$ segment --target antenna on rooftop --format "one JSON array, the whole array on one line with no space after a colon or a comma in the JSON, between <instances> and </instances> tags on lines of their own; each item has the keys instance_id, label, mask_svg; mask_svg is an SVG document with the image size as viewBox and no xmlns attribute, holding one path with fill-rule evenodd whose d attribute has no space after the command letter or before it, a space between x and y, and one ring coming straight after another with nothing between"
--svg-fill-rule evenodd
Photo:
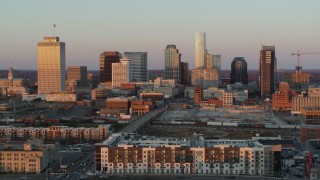
<instances>
[{"instance_id":1,"label":"antenna on rooftop","mask_svg":"<svg viewBox=\"0 0 320 180\"><path fill-rule=\"evenodd\" d=\"M261 44L261 48L263 45L263 37L262 33L260 38Z\"/></svg>"},{"instance_id":2,"label":"antenna on rooftop","mask_svg":"<svg viewBox=\"0 0 320 180\"><path fill-rule=\"evenodd\" d=\"M53 32L55 37L56 35L55 36L56 29L55 31L56 27L56 24L53 24Z\"/></svg>"}]
</instances>

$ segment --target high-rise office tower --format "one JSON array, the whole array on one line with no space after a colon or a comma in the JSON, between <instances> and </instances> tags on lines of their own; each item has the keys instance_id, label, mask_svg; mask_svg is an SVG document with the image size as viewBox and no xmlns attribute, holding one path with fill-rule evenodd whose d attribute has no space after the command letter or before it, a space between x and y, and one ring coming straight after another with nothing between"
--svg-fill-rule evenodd
<instances>
[{"instance_id":1,"label":"high-rise office tower","mask_svg":"<svg viewBox=\"0 0 320 180\"><path fill-rule=\"evenodd\" d=\"M220 77L221 67L221 55L212 55L212 67L217 69L219 77Z\"/></svg>"},{"instance_id":2,"label":"high-rise office tower","mask_svg":"<svg viewBox=\"0 0 320 180\"><path fill-rule=\"evenodd\" d=\"M147 77L147 52L124 52L124 56L130 59L131 67L132 82L145 82L148 80Z\"/></svg>"},{"instance_id":3,"label":"high-rise office tower","mask_svg":"<svg viewBox=\"0 0 320 180\"><path fill-rule=\"evenodd\" d=\"M275 54L275 46L262 46L262 48L260 51L260 61L259 65L260 73L260 80L259 85L260 87L261 99L270 98L271 98L275 90L275 74L274 76L275 68L275 63L276 59Z\"/></svg>"},{"instance_id":4,"label":"high-rise office tower","mask_svg":"<svg viewBox=\"0 0 320 180\"><path fill-rule=\"evenodd\" d=\"M69 83L73 81L77 81L81 87L87 86L87 67L85 66L68 66L67 69L67 80Z\"/></svg>"},{"instance_id":5,"label":"high-rise office tower","mask_svg":"<svg viewBox=\"0 0 320 180\"><path fill-rule=\"evenodd\" d=\"M195 53L195 67L198 68L205 68L206 66L206 40L205 33L203 32L196 32L195 41L195 48L196 52Z\"/></svg>"},{"instance_id":6,"label":"high-rise office tower","mask_svg":"<svg viewBox=\"0 0 320 180\"><path fill-rule=\"evenodd\" d=\"M233 84L237 82L242 82L242 84L247 85L248 83L247 63L243 57L235 57L231 64L231 75L230 80L231 84Z\"/></svg>"},{"instance_id":7,"label":"high-rise office tower","mask_svg":"<svg viewBox=\"0 0 320 180\"><path fill-rule=\"evenodd\" d=\"M93 87L94 88L98 86L99 84L99 76L91 72L92 73L87 73L87 84L89 87Z\"/></svg>"},{"instance_id":8,"label":"high-rise office tower","mask_svg":"<svg viewBox=\"0 0 320 180\"><path fill-rule=\"evenodd\" d=\"M65 42L59 42L59 37L44 37L43 41L38 43L38 94L47 94L53 92L58 92L65 91L66 82L65 55Z\"/></svg>"},{"instance_id":9,"label":"high-rise office tower","mask_svg":"<svg viewBox=\"0 0 320 180\"><path fill-rule=\"evenodd\" d=\"M212 55L208 53L206 53L206 69L216 69L219 77L220 77L221 65L221 55Z\"/></svg>"},{"instance_id":10,"label":"high-rise office tower","mask_svg":"<svg viewBox=\"0 0 320 180\"><path fill-rule=\"evenodd\" d=\"M131 64L130 60L126 57L122 58L119 63L112 63L112 87L120 87L122 83L126 83L131 82Z\"/></svg>"},{"instance_id":11,"label":"high-rise office tower","mask_svg":"<svg viewBox=\"0 0 320 180\"><path fill-rule=\"evenodd\" d=\"M191 72L191 84L195 86L200 86L204 89L211 87L218 87L219 77L218 79L218 74L216 69L207 69L200 68L196 69L192 69Z\"/></svg>"},{"instance_id":12,"label":"high-rise office tower","mask_svg":"<svg viewBox=\"0 0 320 180\"><path fill-rule=\"evenodd\" d=\"M168 79L175 79L179 84L181 81L180 73L181 55L175 45L167 45L167 46L165 50L165 78Z\"/></svg>"},{"instance_id":13,"label":"high-rise office tower","mask_svg":"<svg viewBox=\"0 0 320 180\"><path fill-rule=\"evenodd\" d=\"M180 70L181 74L181 84L189 85L189 68L188 63L184 62L181 62Z\"/></svg>"},{"instance_id":14,"label":"high-rise office tower","mask_svg":"<svg viewBox=\"0 0 320 180\"><path fill-rule=\"evenodd\" d=\"M112 63L116 63L121 61L120 60L122 57L121 53L120 53L116 51L106 51L100 54L100 83L108 82L112 82Z\"/></svg>"}]
</instances>

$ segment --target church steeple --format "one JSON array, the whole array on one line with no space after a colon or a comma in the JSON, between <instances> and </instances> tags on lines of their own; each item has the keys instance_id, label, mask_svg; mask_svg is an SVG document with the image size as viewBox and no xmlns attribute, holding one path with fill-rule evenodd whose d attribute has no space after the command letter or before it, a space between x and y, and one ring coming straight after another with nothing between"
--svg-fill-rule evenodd
<instances>
[{"instance_id":1,"label":"church steeple","mask_svg":"<svg viewBox=\"0 0 320 180\"><path fill-rule=\"evenodd\" d=\"M9 80L13 80L14 78L13 70L12 65L11 65L8 72L8 78Z\"/></svg>"}]
</instances>

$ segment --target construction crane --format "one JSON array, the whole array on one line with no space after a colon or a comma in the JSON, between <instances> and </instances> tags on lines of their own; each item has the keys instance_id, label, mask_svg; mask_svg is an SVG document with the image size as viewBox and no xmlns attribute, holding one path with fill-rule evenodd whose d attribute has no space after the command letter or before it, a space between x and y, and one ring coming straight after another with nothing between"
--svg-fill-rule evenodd
<instances>
[{"instance_id":1,"label":"construction crane","mask_svg":"<svg viewBox=\"0 0 320 180\"><path fill-rule=\"evenodd\" d=\"M301 55L312 54L318 54L318 52L301 53L298 49L297 53L293 53L291 54L292 56L296 55L298 58L298 62L296 67L296 71L294 75L295 83L294 88L297 92L301 92L302 90L302 84L304 83L308 83L309 81L309 75L305 74L302 74L302 67L300 65L300 57Z\"/></svg>"},{"instance_id":2,"label":"construction crane","mask_svg":"<svg viewBox=\"0 0 320 180\"><path fill-rule=\"evenodd\" d=\"M300 53L299 49L297 53L293 53L290 55L294 56L294 55L298 56L298 68L300 64L300 57L301 55L312 54L318 54L318 52L302 53Z\"/></svg>"}]
</instances>

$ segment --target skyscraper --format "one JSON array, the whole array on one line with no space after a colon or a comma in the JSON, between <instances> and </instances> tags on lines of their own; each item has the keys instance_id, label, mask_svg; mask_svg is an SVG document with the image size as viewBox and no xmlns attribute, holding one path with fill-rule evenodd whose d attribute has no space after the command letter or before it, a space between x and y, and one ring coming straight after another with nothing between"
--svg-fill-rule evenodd
<instances>
[{"instance_id":1,"label":"skyscraper","mask_svg":"<svg viewBox=\"0 0 320 180\"><path fill-rule=\"evenodd\" d=\"M200 68L196 69L192 69L191 74L191 84L195 86L200 86L204 89L211 87L218 87L218 74L216 69L207 69Z\"/></svg>"},{"instance_id":2,"label":"skyscraper","mask_svg":"<svg viewBox=\"0 0 320 180\"><path fill-rule=\"evenodd\" d=\"M184 62L181 62L180 70L181 74L181 84L189 85L189 68L188 63Z\"/></svg>"},{"instance_id":3,"label":"skyscraper","mask_svg":"<svg viewBox=\"0 0 320 180\"><path fill-rule=\"evenodd\" d=\"M216 69L218 74L218 77L220 77L221 65L221 55L212 55L208 53L206 53L206 69Z\"/></svg>"},{"instance_id":4,"label":"skyscraper","mask_svg":"<svg viewBox=\"0 0 320 180\"><path fill-rule=\"evenodd\" d=\"M79 86L83 87L87 85L87 67L85 66L68 66L67 69L67 81L69 82L74 81L78 81L79 85Z\"/></svg>"},{"instance_id":5,"label":"skyscraper","mask_svg":"<svg viewBox=\"0 0 320 180\"><path fill-rule=\"evenodd\" d=\"M167 45L166 49L165 50L165 78L168 79L174 79L178 82L180 83L181 81L180 73L181 55L175 45Z\"/></svg>"},{"instance_id":6,"label":"skyscraper","mask_svg":"<svg viewBox=\"0 0 320 180\"><path fill-rule=\"evenodd\" d=\"M126 57L122 58L119 63L112 63L112 87L120 87L122 83L126 83L131 82L131 64L130 60Z\"/></svg>"},{"instance_id":7,"label":"skyscraper","mask_svg":"<svg viewBox=\"0 0 320 180\"><path fill-rule=\"evenodd\" d=\"M65 42L59 42L59 37L44 37L43 41L38 43L38 94L47 94L53 92L58 92L65 91L66 72L65 65Z\"/></svg>"},{"instance_id":8,"label":"skyscraper","mask_svg":"<svg viewBox=\"0 0 320 180\"><path fill-rule=\"evenodd\" d=\"M219 77L220 77L221 67L221 55L212 55L212 67L217 69Z\"/></svg>"},{"instance_id":9,"label":"skyscraper","mask_svg":"<svg viewBox=\"0 0 320 180\"><path fill-rule=\"evenodd\" d=\"M147 52L124 52L124 56L130 59L131 67L132 82L145 82L148 80L147 77Z\"/></svg>"},{"instance_id":10,"label":"skyscraper","mask_svg":"<svg viewBox=\"0 0 320 180\"><path fill-rule=\"evenodd\" d=\"M247 63L243 57L235 57L231 64L231 81L230 79L231 84L233 84L237 82L242 82L242 84L247 85L248 83Z\"/></svg>"},{"instance_id":11,"label":"skyscraper","mask_svg":"<svg viewBox=\"0 0 320 180\"><path fill-rule=\"evenodd\" d=\"M106 51L100 54L100 83L109 82L109 83L112 82L112 63L116 63L121 61L120 60L122 57L121 53L120 53L116 51Z\"/></svg>"},{"instance_id":12,"label":"skyscraper","mask_svg":"<svg viewBox=\"0 0 320 180\"><path fill-rule=\"evenodd\" d=\"M196 32L195 41L195 51L196 49L195 56L195 64L196 68L205 68L206 66L206 40L205 33L203 32Z\"/></svg>"},{"instance_id":13,"label":"skyscraper","mask_svg":"<svg viewBox=\"0 0 320 180\"><path fill-rule=\"evenodd\" d=\"M275 78L274 74L275 70L275 63L276 59L275 54L275 46L262 46L262 48L260 51L260 61L259 65L260 73L260 80L259 85L260 87L261 99L270 98L271 98L275 90Z\"/></svg>"}]
</instances>

